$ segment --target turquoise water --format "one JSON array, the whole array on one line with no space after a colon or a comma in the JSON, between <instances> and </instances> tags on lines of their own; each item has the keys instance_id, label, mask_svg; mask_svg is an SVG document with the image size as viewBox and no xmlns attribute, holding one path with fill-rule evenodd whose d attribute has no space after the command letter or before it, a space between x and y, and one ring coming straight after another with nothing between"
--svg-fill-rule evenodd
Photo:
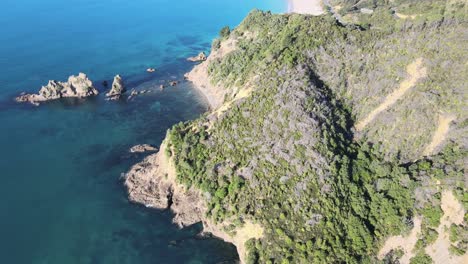
<instances>
[{"instance_id":1,"label":"turquoise water","mask_svg":"<svg viewBox=\"0 0 468 264\"><path fill-rule=\"evenodd\" d=\"M161 81L181 78L193 65L184 59L203 50L208 51L211 40L223 25L236 26L253 7L281 13L285 8L284 0L217 1L213 0L142 0L138 1L104 0L99 1L83 0L2 0L0 47L0 166L1 177L0 222L0 263L232 263L239 259L234 247L217 239L199 237L200 225L179 230L171 223L171 212L148 209L128 201L120 176L145 155L130 155L127 150L135 144L146 143L159 145L169 127L177 122L195 118L208 109L205 99L187 83L160 91L156 88ZM50 102L37 107L12 103L12 97L23 91L36 91L50 79L63 80L80 71L87 73L102 93L105 89L99 84L105 80L110 81L116 73L122 74L129 88L148 89L153 91L130 101L108 102L101 96L86 100L69 100ZM159 70L154 75L144 72L149 66Z\"/></svg>"}]
</instances>

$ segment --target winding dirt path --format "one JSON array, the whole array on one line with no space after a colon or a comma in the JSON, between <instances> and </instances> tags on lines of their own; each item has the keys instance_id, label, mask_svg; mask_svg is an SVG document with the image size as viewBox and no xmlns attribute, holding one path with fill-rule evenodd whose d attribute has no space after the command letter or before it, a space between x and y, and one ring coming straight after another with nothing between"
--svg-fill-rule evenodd
<instances>
[{"instance_id":1,"label":"winding dirt path","mask_svg":"<svg viewBox=\"0 0 468 264\"><path fill-rule=\"evenodd\" d=\"M455 256L450 253L449 249L451 245L448 230L452 223L459 225L463 223L465 211L460 202L456 199L451 190L445 190L442 192L441 207L444 213L441 219L441 224L436 228L439 235L436 241L425 248L425 252L432 258L435 264L461 264L468 263L468 253L466 253L462 256ZM408 264L414 255L413 249L420 236L422 219L420 215L414 218L414 226L409 235L405 236L400 235L391 237L386 240L384 246L378 251L378 257L381 261L391 250L401 248L405 254L399 260L401 264Z\"/></svg>"},{"instance_id":2,"label":"winding dirt path","mask_svg":"<svg viewBox=\"0 0 468 264\"><path fill-rule=\"evenodd\" d=\"M460 202L456 199L452 192L452 191L447 190L442 193L441 206L444 213L441 219L441 223L437 229L439 235L436 241L432 244L425 248L426 253L433 259L434 263L447 264L459 264L468 263L468 253L466 253L462 256L455 256L450 253L449 249L451 245L448 231L452 223L458 225L462 224L464 216L464 211L463 207Z\"/></svg>"},{"instance_id":3,"label":"winding dirt path","mask_svg":"<svg viewBox=\"0 0 468 264\"><path fill-rule=\"evenodd\" d=\"M378 257L381 261L391 250L394 250L400 248L403 250L404 254L401 258L400 261L401 264L409 263L411 258L414 256L413 249L419 237L421 230L421 226L422 220L420 216L414 217L414 226L409 235L405 236L400 235L391 237L387 239L384 245L378 253Z\"/></svg>"},{"instance_id":4,"label":"winding dirt path","mask_svg":"<svg viewBox=\"0 0 468 264\"><path fill-rule=\"evenodd\" d=\"M439 123L437 128L434 134L430 144L427 146L423 153L423 155L428 156L435 153L434 152L435 150L445 139L450 127L450 123L456 119L457 118L453 115L448 114L444 114L439 116Z\"/></svg>"},{"instance_id":5,"label":"winding dirt path","mask_svg":"<svg viewBox=\"0 0 468 264\"><path fill-rule=\"evenodd\" d=\"M361 131L381 113L390 107L394 104L411 88L422 78L426 76L427 72L426 68L422 66L422 58L418 58L412 63L407 66L407 78L400 84L399 88L394 91L386 97L384 101L375 109L371 112L363 120L359 121L355 127L356 131Z\"/></svg>"}]
</instances>

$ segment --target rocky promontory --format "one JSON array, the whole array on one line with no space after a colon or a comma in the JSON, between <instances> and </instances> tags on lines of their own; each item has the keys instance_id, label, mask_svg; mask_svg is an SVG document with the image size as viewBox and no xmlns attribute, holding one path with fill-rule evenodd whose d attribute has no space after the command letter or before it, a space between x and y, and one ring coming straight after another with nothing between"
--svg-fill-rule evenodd
<instances>
[{"instance_id":1,"label":"rocky promontory","mask_svg":"<svg viewBox=\"0 0 468 264\"><path fill-rule=\"evenodd\" d=\"M122 78L120 75L116 75L114 78L111 90L105 95L111 100L116 100L120 98L123 93L125 93L125 86Z\"/></svg>"},{"instance_id":2,"label":"rocky promontory","mask_svg":"<svg viewBox=\"0 0 468 264\"><path fill-rule=\"evenodd\" d=\"M63 98L83 98L96 95L100 92L93 86L92 80L88 79L87 75L83 73L79 73L78 76L70 76L67 82L63 82L52 80L50 80L48 84L42 87L37 94L22 94L14 99L18 102L29 102L37 105L40 101L41 102Z\"/></svg>"},{"instance_id":3,"label":"rocky promontory","mask_svg":"<svg viewBox=\"0 0 468 264\"><path fill-rule=\"evenodd\" d=\"M176 169L171 159L165 154L166 150L166 145L163 141L160 151L147 157L141 162L134 165L126 175L125 180L125 184L131 201L143 204L147 207L162 209L171 209L175 215L173 221L180 227L188 226L200 222L203 218L206 207L199 191L192 189L187 189L176 182Z\"/></svg>"},{"instance_id":4,"label":"rocky promontory","mask_svg":"<svg viewBox=\"0 0 468 264\"><path fill-rule=\"evenodd\" d=\"M207 60L207 57L205 53L204 52L200 52L197 56L187 58L188 61L194 62L198 62Z\"/></svg>"}]
</instances>

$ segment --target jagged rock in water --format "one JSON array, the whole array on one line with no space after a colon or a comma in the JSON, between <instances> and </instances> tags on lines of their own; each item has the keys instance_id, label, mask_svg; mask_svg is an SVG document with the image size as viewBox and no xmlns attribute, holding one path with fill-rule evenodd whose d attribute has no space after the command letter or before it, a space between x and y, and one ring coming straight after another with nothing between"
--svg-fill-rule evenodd
<instances>
[{"instance_id":1,"label":"jagged rock in water","mask_svg":"<svg viewBox=\"0 0 468 264\"><path fill-rule=\"evenodd\" d=\"M196 62L205 61L207 58L206 54L204 52L200 52L197 56L191 57L190 56L187 60L192 62Z\"/></svg>"},{"instance_id":2,"label":"jagged rock in water","mask_svg":"<svg viewBox=\"0 0 468 264\"><path fill-rule=\"evenodd\" d=\"M67 97L71 97L82 98L97 95L99 92L93 85L92 81L87 78L86 74L82 73L79 73L78 76L70 76L67 82L63 82L52 80L49 81L47 85L42 87L37 94L27 94L23 93L19 96L14 99L18 102L29 102L37 105L38 102L53 100Z\"/></svg>"},{"instance_id":3,"label":"jagged rock in water","mask_svg":"<svg viewBox=\"0 0 468 264\"><path fill-rule=\"evenodd\" d=\"M134 153L154 152L157 151L157 148L148 144L139 144L141 145L136 145L130 148L129 152Z\"/></svg>"},{"instance_id":4,"label":"jagged rock in water","mask_svg":"<svg viewBox=\"0 0 468 264\"><path fill-rule=\"evenodd\" d=\"M120 75L116 75L114 78L114 79L111 90L106 94L106 96L113 100L119 99L121 95L125 92L125 86L121 76Z\"/></svg>"}]
</instances>

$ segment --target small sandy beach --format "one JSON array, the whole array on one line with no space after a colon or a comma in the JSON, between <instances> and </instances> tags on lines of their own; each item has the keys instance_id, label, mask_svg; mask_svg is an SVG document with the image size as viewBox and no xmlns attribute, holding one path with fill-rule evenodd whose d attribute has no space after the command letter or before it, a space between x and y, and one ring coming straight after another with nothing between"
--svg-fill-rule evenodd
<instances>
[{"instance_id":1,"label":"small sandy beach","mask_svg":"<svg viewBox=\"0 0 468 264\"><path fill-rule=\"evenodd\" d=\"M320 15L324 13L324 10L322 6L322 0L288 0L288 13L308 14L313 15Z\"/></svg>"}]
</instances>

